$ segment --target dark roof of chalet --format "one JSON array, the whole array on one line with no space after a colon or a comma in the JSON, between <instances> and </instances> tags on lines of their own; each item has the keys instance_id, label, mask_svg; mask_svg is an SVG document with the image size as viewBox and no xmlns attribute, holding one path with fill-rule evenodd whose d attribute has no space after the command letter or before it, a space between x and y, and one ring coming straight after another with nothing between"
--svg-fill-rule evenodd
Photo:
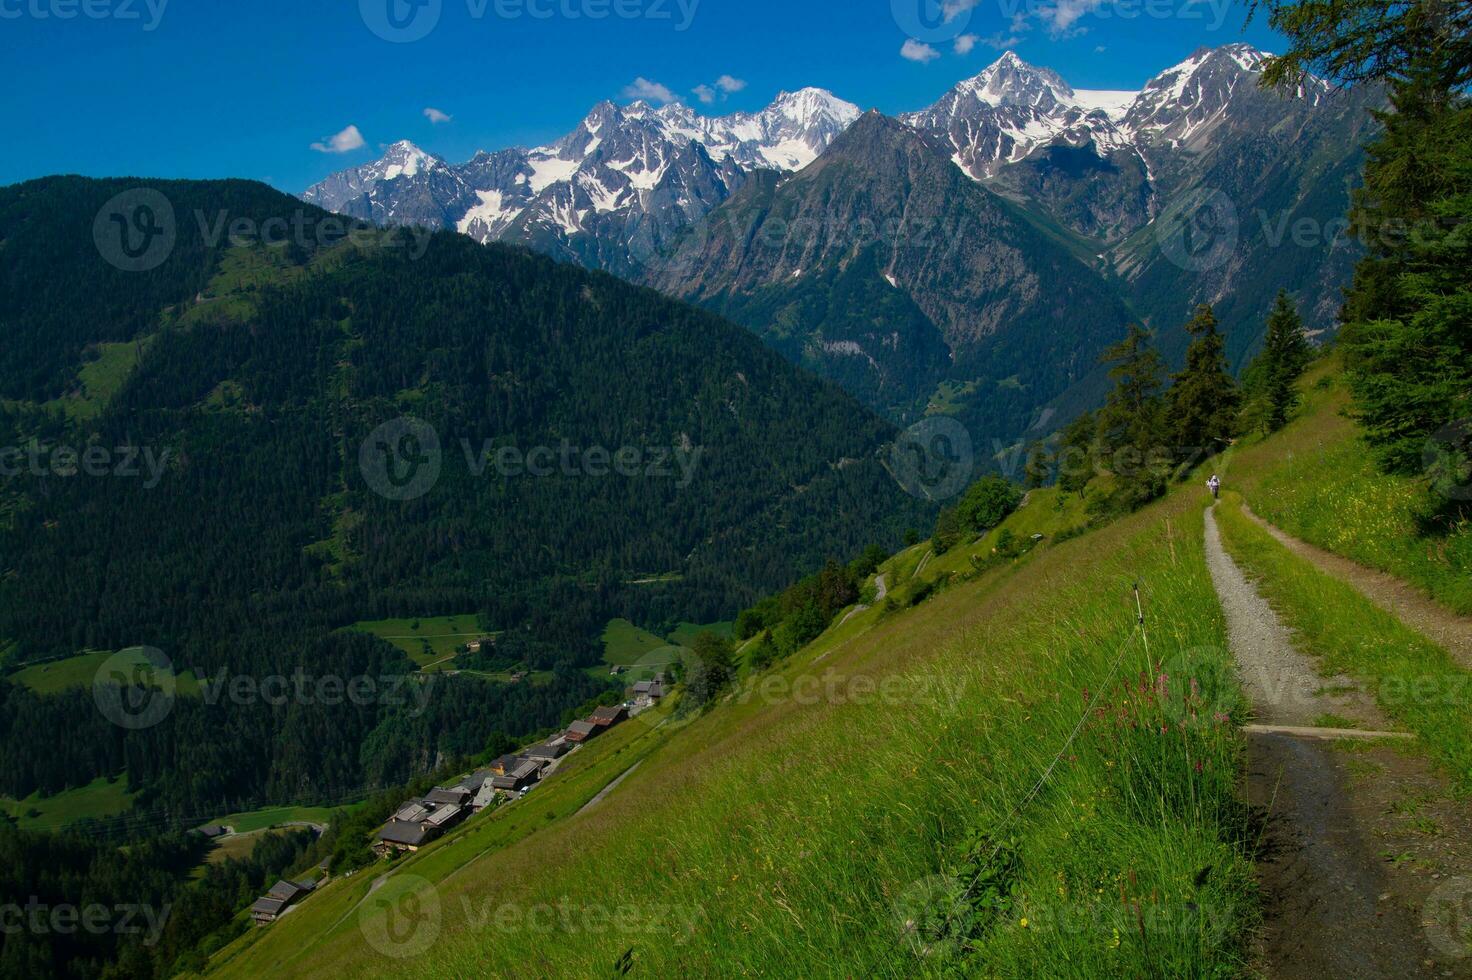
<instances>
[{"instance_id":1,"label":"dark roof of chalet","mask_svg":"<svg viewBox=\"0 0 1472 980\"><path fill-rule=\"evenodd\" d=\"M484 783L496 774L490 769L482 769L474 772L464 778L452 788L462 789L473 795L480 790Z\"/></svg>"},{"instance_id":2,"label":"dark roof of chalet","mask_svg":"<svg viewBox=\"0 0 1472 980\"><path fill-rule=\"evenodd\" d=\"M620 705L602 706L595 709L589 717L587 721L597 724L609 724L617 721L627 716L627 709Z\"/></svg>"},{"instance_id":3,"label":"dark roof of chalet","mask_svg":"<svg viewBox=\"0 0 1472 980\"><path fill-rule=\"evenodd\" d=\"M279 879L268 891L266 897L285 901L289 901L304 890L301 886L294 882Z\"/></svg>"},{"instance_id":4,"label":"dark roof of chalet","mask_svg":"<svg viewBox=\"0 0 1472 980\"><path fill-rule=\"evenodd\" d=\"M527 753L528 757L539 758L558 758L569 750L570 746L560 738L549 739L530 748Z\"/></svg>"},{"instance_id":5,"label":"dark roof of chalet","mask_svg":"<svg viewBox=\"0 0 1472 980\"><path fill-rule=\"evenodd\" d=\"M261 897L251 905L250 910L253 914L268 914L273 916L280 913L287 906L287 901L283 899L275 899L268 897Z\"/></svg>"},{"instance_id":6,"label":"dark roof of chalet","mask_svg":"<svg viewBox=\"0 0 1472 980\"><path fill-rule=\"evenodd\" d=\"M518 761L518 756L511 754L507 754L495 759L492 765L507 770L514 768Z\"/></svg>"},{"instance_id":7,"label":"dark roof of chalet","mask_svg":"<svg viewBox=\"0 0 1472 980\"><path fill-rule=\"evenodd\" d=\"M583 720L579 720L571 723L568 728L569 733L573 733L583 735L589 734L596 730L597 726L592 722Z\"/></svg>"},{"instance_id":8,"label":"dark roof of chalet","mask_svg":"<svg viewBox=\"0 0 1472 980\"><path fill-rule=\"evenodd\" d=\"M227 831L225 827L219 824L211 824L196 828L192 831L207 838L212 838L223 835Z\"/></svg>"},{"instance_id":9,"label":"dark roof of chalet","mask_svg":"<svg viewBox=\"0 0 1472 980\"><path fill-rule=\"evenodd\" d=\"M391 820L381 828L377 838L383 842L416 846L425 843L427 832L421 824L395 820Z\"/></svg>"},{"instance_id":10,"label":"dark roof of chalet","mask_svg":"<svg viewBox=\"0 0 1472 980\"><path fill-rule=\"evenodd\" d=\"M440 804L462 804L468 796L472 794L471 790L463 787L455 788L436 787L424 796L424 801Z\"/></svg>"},{"instance_id":11,"label":"dark roof of chalet","mask_svg":"<svg viewBox=\"0 0 1472 980\"><path fill-rule=\"evenodd\" d=\"M648 680L637 681L633 686L634 693L647 693L651 688L652 682Z\"/></svg>"}]
</instances>

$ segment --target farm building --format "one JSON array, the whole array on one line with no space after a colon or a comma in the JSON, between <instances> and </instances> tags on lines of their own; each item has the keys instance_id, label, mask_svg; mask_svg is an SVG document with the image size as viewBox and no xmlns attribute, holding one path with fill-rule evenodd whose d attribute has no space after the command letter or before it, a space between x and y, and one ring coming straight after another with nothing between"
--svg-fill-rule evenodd
<instances>
[{"instance_id":1,"label":"farm building","mask_svg":"<svg viewBox=\"0 0 1472 980\"><path fill-rule=\"evenodd\" d=\"M598 734L602 729L598 726L588 721L575 721L568 727L565 739L572 743L581 743Z\"/></svg>"},{"instance_id":2,"label":"farm building","mask_svg":"<svg viewBox=\"0 0 1472 980\"><path fill-rule=\"evenodd\" d=\"M442 805L464 806L473 795L473 791L465 787L457 786L455 787L436 787L424 796L424 802Z\"/></svg>"},{"instance_id":3,"label":"farm building","mask_svg":"<svg viewBox=\"0 0 1472 980\"><path fill-rule=\"evenodd\" d=\"M495 789L510 791L520 790L537 781L540 775L541 767L536 761L527 760L510 773L492 778L492 784Z\"/></svg>"},{"instance_id":4,"label":"farm building","mask_svg":"<svg viewBox=\"0 0 1472 980\"><path fill-rule=\"evenodd\" d=\"M314 888L314 884L310 882L301 883L284 880L278 881L267 893L252 904L250 910L253 921L258 925L264 925L275 921L291 905Z\"/></svg>"},{"instance_id":5,"label":"farm building","mask_svg":"<svg viewBox=\"0 0 1472 980\"><path fill-rule=\"evenodd\" d=\"M404 851L413 852L436 837L438 832L429 830L425 824L392 819L380 829L377 839L372 849L383 858L397 852Z\"/></svg>"},{"instance_id":6,"label":"farm building","mask_svg":"<svg viewBox=\"0 0 1472 980\"><path fill-rule=\"evenodd\" d=\"M560 758L568 752L572 746L562 738L558 736L537 744L529 749L526 753L526 757L530 759L549 762Z\"/></svg>"},{"instance_id":7,"label":"farm building","mask_svg":"<svg viewBox=\"0 0 1472 980\"><path fill-rule=\"evenodd\" d=\"M613 706L603 706L594 710L587 721L601 728L609 728L628 718L628 710L620 704Z\"/></svg>"}]
</instances>

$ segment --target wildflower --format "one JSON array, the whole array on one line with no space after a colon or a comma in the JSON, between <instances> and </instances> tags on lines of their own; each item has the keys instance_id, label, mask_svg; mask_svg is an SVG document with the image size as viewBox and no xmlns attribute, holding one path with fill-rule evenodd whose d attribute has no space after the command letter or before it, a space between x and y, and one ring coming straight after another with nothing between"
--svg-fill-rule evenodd
<instances>
[{"instance_id":1,"label":"wildflower","mask_svg":"<svg viewBox=\"0 0 1472 980\"><path fill-rule=\"evenodd\" d=\"M1117 949L1120 945L1120 936L1117 929L1112 929L1112 937L1108 945L1108 949Z\"/></svg>"},{"instance_id":2,"label":"wildflower","mask_svg":"<svg viewBox=\"0 0 1472 980\"><path fill-rule=\"evenodd\" d=\"M1022 917L1019 924L1023 928L1028 928L1028 920L1026 917Z\"/></svg>"}]
</instances>

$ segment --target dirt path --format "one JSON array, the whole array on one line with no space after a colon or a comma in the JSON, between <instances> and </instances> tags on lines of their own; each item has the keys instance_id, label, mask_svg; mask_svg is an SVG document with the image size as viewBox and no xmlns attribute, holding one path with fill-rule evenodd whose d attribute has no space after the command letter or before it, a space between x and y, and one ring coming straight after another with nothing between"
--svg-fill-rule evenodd
<instances>
[{"instance_id":1,"label":"dirt path","mask_svg":"<svg viewBox=\"0 0 1472 980\"><path fill-rule=\"evenodd\" d=\"M1348 583L1376 604L1445 649L1462 665L1472 669L1472 618L1460 616L1430 599L1412 585L1390 574L1373 569L1293 537L1253 513L1244 502L1243 512L1291 551L1311 562L1321 570Z\"/></svg>"},{"instance_id":2,"label":"dirt path","mask_svg":"<svg viewBox=\"0 0 1472 980\"><path fill-rule=\"evenodd\" d=\"M620 783L637 769L643 760L636 762L616 777L584 805L579 809L579 813L586 811L594 807L609 795Z\"/></svg>"},{"instance_id":3,"label":"dirt path","mask_svg":"<svg viewBox=\"0 0 1472 980\"><path fill-rule=\"evenodd\" d=\"M887 587L885 574L881 573L875 578L876 590L875 599L873 604L877 604L885 599L887 595ZM842 625L856 615L871 608L871 604L860 603L856 605L846 613L837 625Z\"/></svg>"},{"instance_id":4,"label":"dirt path","mask_svg":"<svg viewBox=\"0 0 1472 980\"><path fill-rule=\"evenodd\" d=\"M1249 696L1258 723L1286 726L1315 726L1320 715L1333 714L1353 720L1357 727L1385 732L1392 728L1373 701L1347 677L1322 678L1313 659L1295 649L1291 634L1224 549L1212 510L1206 513L1206 550L1208 567L1226 617L1233 653L1245 691Z\"/></svg>"},{"instance_id":5,"label":"dirt path","mask_svg":"<svg viewBox=\"0 0 1472 980\"><path fill-rule=\"evenodd\" d=\"M1227 621L1232 651L1257 718L1265 727L1248 731L1247 800L1263 818L1262 847L1256 859L1266 915L1256 951L1258 968L1267 976L1295 980L1430 976L1472 977L1467 909L1472 905L1472 820L1447 794L1444 781L1403 740L1337 741L1316 737L1315 718L1326 712L1351 718L1364 728L1389 729L1383 713L1347 678L1322 678L1313 659L1295 650L1290 632L1223 548L1213 512L1206 512L1206 560Z\"/></svg>"}]
</instances>

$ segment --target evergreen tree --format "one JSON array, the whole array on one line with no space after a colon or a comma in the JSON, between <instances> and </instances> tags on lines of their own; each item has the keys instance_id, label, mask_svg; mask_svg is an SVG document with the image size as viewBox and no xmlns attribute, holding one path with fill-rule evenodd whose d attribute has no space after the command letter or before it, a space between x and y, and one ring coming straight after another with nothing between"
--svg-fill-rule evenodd
<instances>
[{"instance_id":1,"label":"evergreen tree","mask_svg":"<svg viewBox=\"0 0 1472 980\"><path fill-rule=\"evenodd\" d=\"M685 674L686 692L695 707L700 707L713 701L735 676L733 646L730 640L712 631L706 631L697 635L692 645L692 654L688 657Z\"/></svg>"},{"instance_id":2,"label":"evergreen tree","mask_svg":"<svg viewBox=\"0 0 1472 980\"><path fill-rule=\"evenodd\" d=\"M1098 435L1102 450L1107 454L1106 465L1116 477L1117 489L1116 503L1129 510L1163 492L1168 458L1161 391L1164 366L1159 354L1151 344L1151 335L1140 325L1132 324L1123 340L1106 349L1101 359L1113 365L1108 374L1116 383L1099 414Z\"/></svg>"},{"instance_id":3,"label":"evergreen tree","mask_svg":"<svg viewBox=\"0 0 1472 980\"><path fill-rule=\"evenodd\" d=\"M1445 457L1436 465L1464 472L1472 462L1464 421L1472 411L1472 252L1465 230L1472 217L1472 108L1466 94L1472 79L1472 3L1428 1L1389 3L1374 0L1264 0L1272 24L1289 38L1289 51L1267 67L1266 82L1291 87L1308 68L1340 81L1381 81L1390 87L1391 109L1377 114L1383 131L1367 148L1363 186L1356 192L1350 217L1352 233L1367 247L1341 313L1342 334L1356 416L1385 469L1410 473L1422 469L1432 451Z\"/></svg>"},{"instance_id":4,"label":"evergreen tree","mask_svg":"<svg viewBox=\"0 0 1472 980\"><path fill-rule=\"evenodd\" d=\"M1224 340L1211 307L1203 303L1185 328L1192 340L1188 348L1184 370L1174 376L1168 395L1168 420L1178 455L1184 456L1197 454L1201 449L1209 454L1221 450L1235 434L1240 397L1236 384L1227 369Z\"/></svg>"},{"instance_id":5,"label":"evergreen tree","mask_svg":"<svg viewBox=\"0 0 1472 980\"><path fill-rule=\"evenodd\" d=\"M1095 474L1094 455L1098 424L1094 413L1085 412L1074 419L1061 431L1056 458L1058 473L1058 487L1065 493L1082 493Z\"/></svg>"},{"instance_id":6,"label":"evergreen tree","mask_svg":"<svg viewBox=\"0 0 1472 980\"><path fill-rule=\"evenodd\" d=\"M1285 289L1280 291L1268 319L1264 348L1248 371L1258 389L1257 395L1261 402L1260 414L1262 427L1267 431L1275 431L1286 423L1288 414L1298 402L1296 383L1313 355L1304 332L1302 320Z\"/></svg>"},{"instance_id":7,"label":"evergreen tree","mask_svg":"<svg viewBox=\"0 0 1472 980\"><path fill-rule=\"evenodd\" d=\"M1051 475L1052 461L1047 450L1041 442L1033 441L1025 448L1024 465L1025 488L1029 490L1040 488L1046 485Z\"/></svg>"}]
</instances>

